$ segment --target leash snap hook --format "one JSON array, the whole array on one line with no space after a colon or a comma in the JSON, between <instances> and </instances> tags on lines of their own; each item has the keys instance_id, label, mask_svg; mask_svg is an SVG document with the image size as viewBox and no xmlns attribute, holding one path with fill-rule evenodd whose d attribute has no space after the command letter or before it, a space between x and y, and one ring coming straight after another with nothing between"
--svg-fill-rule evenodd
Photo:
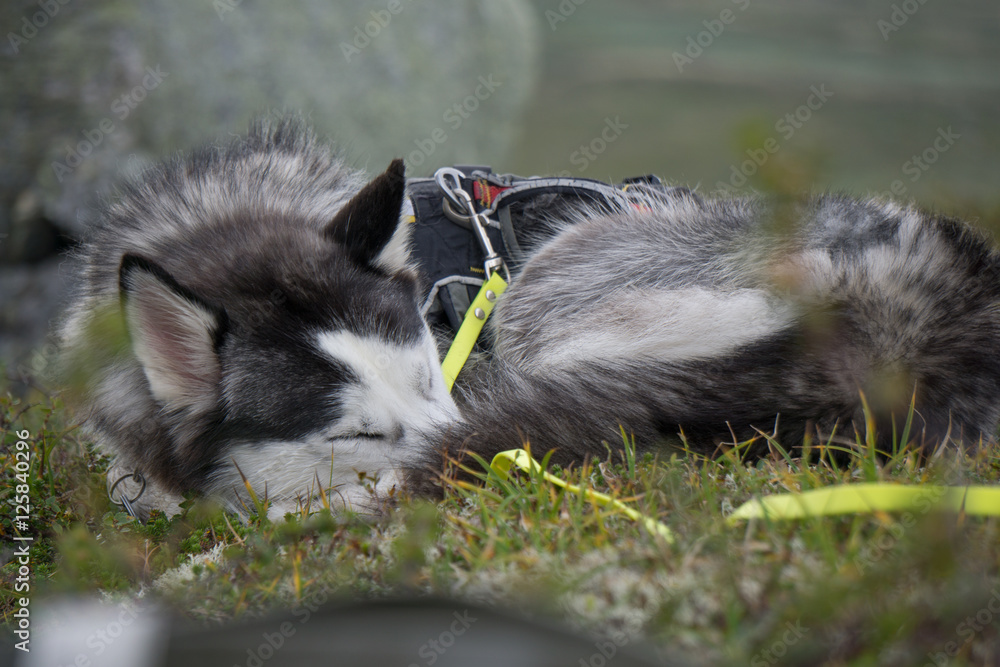
<instances>
[{"instance_id":1,"label":"leash snap hook","mask_svg":"<svg viewBox=\"0 0 1000 667\"><path fill-rule=\"evenodd\" d=\"M445 196L443 203L444 212L450 219L454 215L461 219L455 221L470 224L485 255L484 268L487 280L496 272L503 271L509 283L510 277L509 272L503 259L494 249L486 230L490 225L490 221L485 211L477 211L475 203L471 195L462 187L461 180L465 175L457 169L445 167L436 171L434 178ZM460 215L458 211L465 211L468 215Z\"/></svg>"},{"instance_id":2,"label":"leash snap hook","mask_svg":"<svg viewBox=\"0 0 1000 667\"><path fill-rule=\"evenodd\" d=\"M444 167L437 170L434 175L434 179L449 203L452 205L452 209L455 213L464 208L464 203L457 195L458 191L464 193L464 189L461 184L461 180L464 176L463 172L451 167Z\"/></svg>"}]
</instances>

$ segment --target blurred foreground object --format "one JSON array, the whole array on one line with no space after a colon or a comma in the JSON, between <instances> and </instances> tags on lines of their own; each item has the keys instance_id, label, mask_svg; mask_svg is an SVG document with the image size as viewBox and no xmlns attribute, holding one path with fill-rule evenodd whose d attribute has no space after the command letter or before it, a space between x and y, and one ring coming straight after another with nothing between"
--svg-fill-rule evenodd
<instances>
[{"instance_id":1,"label":"blurred foreground object","mask_svg":"<svg viewBox=\"0 0 1000 667\"><path fill-rule=\"evenodd\" d=\"M621 631L603 639L586 639L548 622L532 621L510 614L459 602L430 599L321 606L306 602L288 612L221 628L184 629L179 621L153 609L132 602L116 605L74 601L52 608L32 637L31 652L20 657L18 667L88 664L97 667L213 667L232 664L261 667L337 665L343 667L378 665L416 665L500 667L533 667L613 664L617 667L638 667L662 664L650 649Z\"/></svg>"}]
</instances>

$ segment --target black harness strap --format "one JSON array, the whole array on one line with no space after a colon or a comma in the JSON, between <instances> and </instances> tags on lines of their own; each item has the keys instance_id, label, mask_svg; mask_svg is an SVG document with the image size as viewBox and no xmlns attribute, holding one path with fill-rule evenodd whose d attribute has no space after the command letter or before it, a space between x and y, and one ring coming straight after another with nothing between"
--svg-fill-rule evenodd
<instances>
[{"instance_id":1,"label":"black harness strap","mask_svg":"<svg viewBox=\"0 0 1000 667\"><path fill-rule=\"evenodd\" d=\"M410 179L407 184L415 216L412 238L413 253L424 279L425 291L422 311L432 325L443 324L457 332L468 307L485 278L483 267L484 255L471 229L455 223L445 214L442 203L444 197L435 179ZM504 258L508 259L509 255L499 229L489 228L487 232L493 245Z\"/></svg>"},{"instance_id":2,"label":"black harness strap","mask_svg":"<svg viewBox=\"0 0 1000 667\"><path fill-rule=\"evenodd\" d=\"M454 210L435 178L417 178L406 181L415 219L412 240L413 254L426 282L422 312L433 327L445 327L457 332L469 306L485 279L484 254L467 217ZM486 231L494 248L507 265L517 264L524 258L510 215L510 206L544 195L562 195L583 198L609 211L624 210L636 204L629 190L652 190L665 197L691 193L686 188L665 187L655 175L628 179L618 186L595 180L570 177L526 177L493 174L487 166L455 166L464 176L460 183L486 214L490 221Z\"/></svg>"}]
</instances>

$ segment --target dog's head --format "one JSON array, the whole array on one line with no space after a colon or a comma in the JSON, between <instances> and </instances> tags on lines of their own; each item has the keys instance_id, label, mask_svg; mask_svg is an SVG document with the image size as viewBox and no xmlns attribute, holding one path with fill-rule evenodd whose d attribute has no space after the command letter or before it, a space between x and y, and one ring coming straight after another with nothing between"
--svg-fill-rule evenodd
<instances>
[{"instance_id":1,"label":"dog's head","mask_svg":"<svg viewBox=\"0 0 1000 667\"><path fill-rule=\"evenodd\" d=\"M333 218L322 225L270 210L234 215L204 229L193 229L154 261L134 253L123 257L119 275L121 302L132 350L159 410L159 429L169 440L168 451L146 452L136 457L152 472L168 469L169 484L213 493L237 505L235 494L244 488L241 472L260 496L266 492L281 511L292 509L296 502L326 492L356 507L369 501L360 479L385 491L399 481L394 469L410 455L411 431L454 419L457 411L444 384L433 339L419 311L417 275L409 264L407 223L400 220L405 187L402 161L397 160L345 204Z\"/></svg>"}]
</instances>

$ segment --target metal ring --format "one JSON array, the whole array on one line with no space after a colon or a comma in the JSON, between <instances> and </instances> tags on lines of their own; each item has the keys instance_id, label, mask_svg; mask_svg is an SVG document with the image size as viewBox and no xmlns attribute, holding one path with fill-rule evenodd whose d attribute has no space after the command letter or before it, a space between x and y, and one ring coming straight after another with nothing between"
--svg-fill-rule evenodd
<instances>
[{"instance_id":1,"label":"metal ring","mask_svg":"<svg viewBox=\"0 0 1000 667\"><path fill-rule=\"evenodd\" d=\"M122 505L127 507L138 500L143 494L146 488L146 481L143 475L137 471L120 476L112 485L108 492L108 496L111 501L116 504ZM120 484L129 478L141 484L140 488L134 498L129 499L126 495L122 495L117 501L114 496L114 492Z\"/></svg>"},{"instance_id":2,"label":"metal ring","mask_svg":"<svg viewBox=\"0 0 1000 667\"><path fill-rule=\"evenodd\" d=\"M446 217L453 222L469 230L472 230L471 215L463 215L456 211L453 204L447 196L442 199L442 209Z\"/></svg>"},{"instance_id":3,"label":"metal ring","mask_svg":"<svg viewBox=\"0 0 1000 667\"><path fill-rule=\"evenodd\" d=\"M446 197L442 201L442 211L449 220L470 231L473 229L471 219L472 215L463 215L456 211L453 204ZM500 224L491 218L487 217L486 219L488 227L494 229L500 229ZM485 208L482 213L488 216L489 210Z\"/></svg>"}]
</instances>

